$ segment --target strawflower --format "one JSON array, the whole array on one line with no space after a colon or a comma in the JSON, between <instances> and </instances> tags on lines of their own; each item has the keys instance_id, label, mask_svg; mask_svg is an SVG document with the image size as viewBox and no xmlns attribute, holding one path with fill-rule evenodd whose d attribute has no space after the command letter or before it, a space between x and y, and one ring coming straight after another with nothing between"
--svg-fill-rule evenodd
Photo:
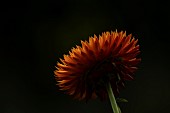
<instances>
[{"instance_id":1,"label":"strawflower","mask_svg":"<svg viewBox=\"0 0 170 113\"><path fill-rule=\"evenodd\" d=\"M133 37L132 38L132 34L126 35L126 32L120 32L114 31L116 32L105 32L98 36L94 35L93 37L89 37L89 41L81 41L82 46L77 46L74 48L72 48L68 55L64 55L64 59L60 59L60 62L57 63L56 70L54 71L56 80L57 80L57 84L60 88L60 90L64 90L67 94L71 95L75 98L80 100L84 100L88 101L90 99L100 98L102 101L108 97L110 98L113 109L115 113L121 113L116 103L115 97L119 97L119 90L125 86L124 83L127 80L133 80L133 76L135 71L137 70L137 66L141 59L136 57L140 54L138 43L137 45L138 40Z\"/></svg>"}]
</instances>

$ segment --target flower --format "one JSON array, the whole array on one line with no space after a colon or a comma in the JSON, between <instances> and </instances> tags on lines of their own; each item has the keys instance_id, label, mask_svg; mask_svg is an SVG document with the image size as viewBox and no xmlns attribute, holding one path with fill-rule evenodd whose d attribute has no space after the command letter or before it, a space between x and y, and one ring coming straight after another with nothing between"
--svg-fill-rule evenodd
<instances>
[{"instance_id":1,"label":"flower","mask_svg":"<svg viewBox=\"0 0 170 113\"><path fill-rule=\"evenodd\" d=\"M98 97L102 100L107 97L106 83L110 82L111 86L112 86L113 92L116 96L118 96L120 88L124 87L124 82L127 80L133 80L134 73L137 69L137 64L142 60L136 56L140 53L139 49L139 45L137 45L138 40L133 37L132 38L132 34L126 36L126 32L119 32L115 31L116 32L105 32L98 38L95 34L94 37L89 37L89 42L85 41L81 41L82 46L77 46L70 51L69 50L69 55L64 55L64 59L60 59L60 64L58 61L56 68L58 68L54 71L55 77L61 90L65 90L67 94L71 95L75 98L81 100L86 100L93 99Z\"/></svg>"}]
</instances>

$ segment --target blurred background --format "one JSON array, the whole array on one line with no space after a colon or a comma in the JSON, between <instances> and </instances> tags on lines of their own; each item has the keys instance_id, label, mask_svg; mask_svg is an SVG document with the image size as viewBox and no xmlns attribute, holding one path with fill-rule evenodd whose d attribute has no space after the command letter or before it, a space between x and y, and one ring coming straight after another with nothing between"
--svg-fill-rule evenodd
<instances>
[{"instance_id":1,"label":"blurred background","mask_svg":"<svg viewBox=\"0 0 170 113\"><path fill-rule=\"evenodd\" d=\"M170 46L169 48L170 41L169 37L170 29L170 7L168 2L159 1L149 2L141 0L135 1L131 0L127 1L119 0L80 0L55 1L49 0L38 1L34 0L26 1L2 1L0 4L0 27L1 31L0 42L0 72L0 113L112 113L109 101L100 102L98 99L92 100L87 103L75 100L71 97L58 90L53 74L56 63L63 54L67 54L70 49L76 45L80 45L80 40L87 40L89 36L98 35L105 31L126 30L128 34L132 33L134 37L139 39L142 61L135 75L135 80L130 82L126 82L126 88L121 91L121 97L125 98L130 102L121 104L122 113L169 113L170 97L170 75L168 72L170 68L169 64L170 62Z\"/></svg>"}]
</instances>

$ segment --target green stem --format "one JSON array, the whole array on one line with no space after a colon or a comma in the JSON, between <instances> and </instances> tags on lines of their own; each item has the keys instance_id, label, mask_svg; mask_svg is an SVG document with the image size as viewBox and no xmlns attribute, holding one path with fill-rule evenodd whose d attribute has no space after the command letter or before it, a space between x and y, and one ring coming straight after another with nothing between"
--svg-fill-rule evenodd
<instances>
[{"instance_id":1,"label":"green stem","mask_svg":"<svg viewBox=\"0 0 170 113\"><path fill-rule=\"evenodd\" d=\"M111 86L111 84L109 82L106 87L107 89L108 94L112 108L114 113L120 113L119 107L118 106L116 102L116 100L113 93Z\"/></svg>"}]
</instances>

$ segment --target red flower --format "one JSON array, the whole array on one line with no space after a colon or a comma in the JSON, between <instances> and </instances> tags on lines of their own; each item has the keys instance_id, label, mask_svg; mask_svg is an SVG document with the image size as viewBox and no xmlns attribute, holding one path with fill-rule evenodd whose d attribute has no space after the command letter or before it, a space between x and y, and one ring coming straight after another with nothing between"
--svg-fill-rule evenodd
<instances>
[{"instance_id":1,"label":"red flower","mask_svg":"<svg viewBox=\"0 0 170 113\"><path fill-rule=\"evenodd\" d=\"M139 53L140 53L139 49L139 45L137 45L138 40L134 40L136 39L134 37L133 39L131 34L127 36L126 37L126 32L119 32L119 34L116 30L116 32L105 32L101 34L103 35L98 38L95 34L94 37L89 37L89 42L85 41L81 41L82 47L78 46L77 46L71 50L71 53L69 50L69 55L64 55L64 59L60 59L62 63L57 63L57 69L54 71L56 79L61 90L65 90L69 95L73 95L76 98L80 100L84 99L87 100L98 97L101 99L105 99L107 96L106 86L105 86L107 82L110 82L114 93L117 96L119 93L119 89L124 86L124 81L127 80L132 80L133 78L134 70L135 72L137 68L136 66L141 60L140 58L136 58Z\"/></svg>"}]
</instances>

